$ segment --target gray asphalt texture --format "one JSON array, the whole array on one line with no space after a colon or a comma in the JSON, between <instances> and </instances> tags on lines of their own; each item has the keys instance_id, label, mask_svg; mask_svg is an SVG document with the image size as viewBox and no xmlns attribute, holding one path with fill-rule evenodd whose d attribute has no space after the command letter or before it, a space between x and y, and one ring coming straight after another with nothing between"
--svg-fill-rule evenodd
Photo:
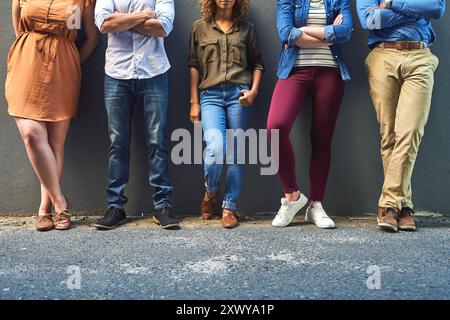
<instances>
[{"instance_id":1,"label":"gray asphalt texture","mask_svg":"<svg viewBox=\"0 0 450 320\"><path fill-rule=\"evenodd\" d=\"M245 225L233 230L226 230L216 226L189 226L176 231L163 230L154 226L134 227L127 226L108 232L97 231L85 225L80 225L66 232L55 231L39 233L30 228L5 226L0 228L0 299L7 299L450 299L450 219L422 219L418 222L420 228L418 232L387 233L377 229L373 220L360 222L338 221L338 228L334 230L320 230L301 221L286 229L276 229L267 224ZM368 268L373 265L380 267L380 289L368 289ZM77 266L80 271L80 289L68 287L68 278L73 275L68 266Z\"/></svg>"}]
</instances>

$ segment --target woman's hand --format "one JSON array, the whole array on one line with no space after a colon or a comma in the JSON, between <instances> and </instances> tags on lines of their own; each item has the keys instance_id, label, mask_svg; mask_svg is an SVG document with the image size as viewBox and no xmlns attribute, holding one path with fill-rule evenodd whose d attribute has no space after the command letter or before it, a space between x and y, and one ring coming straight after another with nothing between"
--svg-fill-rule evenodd
<instances>
[{"instance_id":1,"label":"woman's hand","mask_svg":"<svg viewBox=\"0 0 450 320\"><path fill-rule=\"evenodd\" d=\"M249 90L243 89L245 90L241 90L242 95L239 99L240 104L245 107L251 106L254 102L255 98L256 98L257 94L255 91Z\"/></svg>"},{"instance_id":2,"label":"woman's hand","mask_svg":"<svg viewBox=\"0 0 450 320\"><path fill-rule=\"evenodd\" d=\"M341 14L339 14L335 19L333 23L333 25L341 25L343 22L343 15Z\"/></svg>"},{"instance_id":3,"label":"woman's hand","mask_svg":"<svg viewBox=\"0 0 450 320\"><path fill-rule=\"evenodd\" d=\"M200 122L200 104L198 103L191 103L190 109L190 113L189 118L190 116L190 121L194 124L198 122Z\"/></svg>"}]
</instances>

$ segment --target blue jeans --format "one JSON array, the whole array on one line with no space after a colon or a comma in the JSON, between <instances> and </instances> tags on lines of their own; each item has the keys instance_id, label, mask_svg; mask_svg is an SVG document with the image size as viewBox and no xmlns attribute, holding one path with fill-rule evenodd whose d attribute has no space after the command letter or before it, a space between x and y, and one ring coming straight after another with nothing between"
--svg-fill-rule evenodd
<instances>
[{"instance_id":1,"label":"blue jeans","mask_svg":"<svg viewBox=\"0 0 450 320\"><path fill-rule=\"evenodd\" d=\"M105 103L108 119L108 128L110 141L109 158L109 167L107 197L107 205L122 209L128 200L123 191L129 179L129 168L131 133L132 114L134 102L138 101L143 110L143 117L148 155L149 177L149 183L154 189L153 202L156 209L172 206L170 196L173 189L168 180L168 151L166 145L166 129L168 102L168 78L166 73L149 79L139 79L123 80L115 79L106 75L105 80Z\"/></svg>"},{"instance_id":2,"label":"blue jeans","mask_svg":"<svg viewBox=\"0 0 450 320\"><path fill-rule=\"evenodd\" d=\"M236 138L234 135L234 158L229 162L224 160L227 153L227 140L226 129L241 129L246 130L248 126L252 111L252 107L242 107L239 101L241 89L250 89L249 85L231 85L227 86L218 86L202 90L200 99L201 107L201 120L206 146L204 169L206 190L211 193L217 192L219 188L219 182L224 162L227 163L226 188L222 207L231 210L237 210L237 202L242 187L244 165L237 162L237 147Z\"/></svg>"}]
</instances>

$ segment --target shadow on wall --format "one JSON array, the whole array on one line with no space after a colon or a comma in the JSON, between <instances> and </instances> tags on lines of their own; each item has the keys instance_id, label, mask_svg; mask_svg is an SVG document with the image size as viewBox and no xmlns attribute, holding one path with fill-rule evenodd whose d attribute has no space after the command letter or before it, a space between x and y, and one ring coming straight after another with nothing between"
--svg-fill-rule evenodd
<instances>
[{"instance_id":1,"label":"shadow on wall","mask_svg":"<svg viewBox=\"0 0 450 320\"><path fill-rule=\"evenodd\" d=\"M377 203L379 190L382 183L378 127L370 99L363 64L368 51L366 47L367 34L360 29L354 10L355 30L351 42L344 46L344 53L354 80L347 84L347 90L336 129L333 148L333 158L328 187L324 203L331 213L344 215L373 211ZM104 206L107 170L108 139L103 97L104 53L106 46L106 37L102 37L102 42L92 58L83 67L83 81L78 119L73 122L67 142L65 173L63 180L63 187L75 210L102 210ZM442 60L436 76L435 94L428 127L417 162L414 180L415 196L417 208L450 213L450 189L447 184L450 177L449 110L449 54L450 20L448 16L435 24L438 40L432 50ZM13 122L6 112L6 103L2 93L0 120L0 172L0 211L18 211L31 212L36 209L39 199L38 183L32 171ZM186 57L189 33L192 23L200 17L196 0L176 1L176 18L174 31L166 41L166 49L173 68L169 72L170 89L169 134L176 128L188 128L192 133L192 125L188 120L189 105L188 70L186 66ZM275 70L280 49L276 31L276 0L253 0L251 7L250 21L256 25L267 70L264 76L261 91L256 101L252 124L253 128L265 128L272 92L276 82ZM136 105L134 116L130 181L126 191L129 198L128 211L136 213L150 213L152 209L152 191L148 184L148 168L142 121L142 113ZM278 209L282 190L277 176L259 176L259 166L247 166L240 205L242 211L274 211ZM176 212L197 214L203 189L203 171L201 165L171 165L170 175L175 188L173 197ZM292 132L292 136L297 158L297 174L302 191L308 195L309 186L308 169L310 150L309 138L311 111L310 100L303 110ZM9 30L0 34L2 65L0 70L2 79L6 77L5 63L9 45L13 41L9 3L0 4L2 30ZM170 148L175 144L169 143Z\"/></svg>"}]
</instances>

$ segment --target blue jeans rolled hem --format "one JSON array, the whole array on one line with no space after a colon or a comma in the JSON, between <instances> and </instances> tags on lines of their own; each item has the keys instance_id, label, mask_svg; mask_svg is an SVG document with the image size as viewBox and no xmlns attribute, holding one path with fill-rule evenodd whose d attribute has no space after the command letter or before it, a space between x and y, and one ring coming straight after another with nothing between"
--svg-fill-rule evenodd
<instances>
[{"instance_id":1,"label":"blue jeans rolled hem","mask_svg":"<svg viewBox=\"0 0 450 320\"><path fill-rule=\"evenodd\" d=\"M108 209L112 207L114 207L121 210L124 210L124 206L123 205L110 203L109 205L108 203Z\"/></svg>"},{"instance_id":2,"label":"blue jeans rolled hem","mask_svg":"<svg viewBox=\"0 0 450 320\"><path fill-rule=\"evenodd\" d=\"M172 209L172 205L168 203L162 203L164 204L156 205L155 208L157 210L165 208Z\"/></svg>"},{"instance_id":3,"label":"blue jeans rolled hem","mask_svg":"<svg viewBox=\"0 0 450 320\"><path fill-rule=\"evenodd\" d=\"M205 187L207 192L210 193L217 193L219 189L219 186L218 185L216 186L211 187L209 186L205 183Z\"/></svg>"},{"instance_id":4,"label":"blue jeans rolled hem","mask_svg":"<svg viewBox=\"0 0 450 320\"><path fill-rule=\"evenodd\" d=\"M224 200L222 204L222 208L235 211L236 209L237 211L237 204L233 202L226 201Z\"/></svg>"}]
</instances>

